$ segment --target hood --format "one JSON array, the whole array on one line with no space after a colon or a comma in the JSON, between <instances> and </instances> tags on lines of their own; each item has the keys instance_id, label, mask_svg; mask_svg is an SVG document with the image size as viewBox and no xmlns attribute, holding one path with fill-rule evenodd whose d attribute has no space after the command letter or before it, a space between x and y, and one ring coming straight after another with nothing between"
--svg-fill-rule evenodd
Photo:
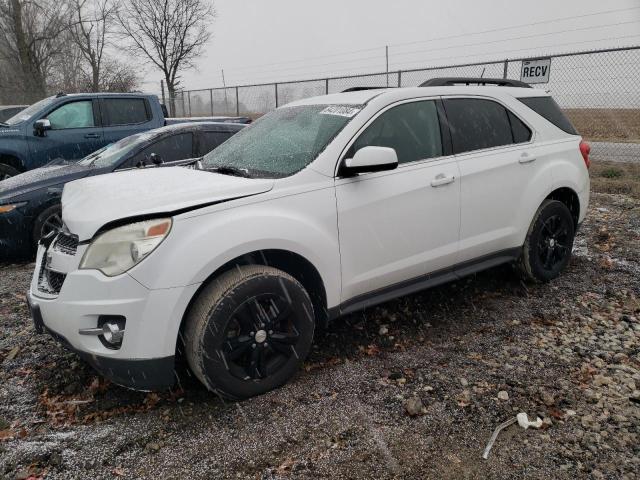
<instances>
[{"instance_id":1,"label":"hood","mask_svg":"<svg viewBox=\"0 0 640 480\"><path fill-rule=\"evenodd\" d=\"M68 229L79 237L81 241L89 239L103 226L111 222L134 217L164 213L171 214L182 210L266 192L273 188L274 179L250 179L179 167L165 167L136 170L132 170L97 176L74 181L65 186L62 198L63 220Z\"/></svg>"},{"instance_id":2,"label":"hood","mask_svg":"<svg viewBox=\"0 0 640 480\"><path fill-rule=\"evenodd\" d=\"M0 201L5 201L36 190L49 187L81 178L91 173L92 168L76 164L65 164L63 165L56 165L39 168L20 174L2 181L0 181Z\"/></svg>"}]
</instances>

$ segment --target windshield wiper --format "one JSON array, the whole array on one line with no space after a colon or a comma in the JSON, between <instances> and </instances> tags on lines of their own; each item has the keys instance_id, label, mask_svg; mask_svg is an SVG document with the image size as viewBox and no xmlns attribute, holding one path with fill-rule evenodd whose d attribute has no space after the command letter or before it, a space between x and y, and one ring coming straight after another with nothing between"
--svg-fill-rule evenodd
<instances>
[{"instance_id":1,"label":"windshield wiper","mask_svg":"<svg viewBox=\"0 0 640 480\"><path fill-rule=\"evenodd\" d=\"M0 122L0 127L10 127L10 125L6 123L2 122Z\"/></svg>"},{"instance_id":2,"label":"windshield wiper","mask_svg":"<svg viewBox=\"0 0 640 480\"><path fill-rule=\"evenodd\" d=\"M207 168L207 170L226 175L230 175L247 178L251 178L251 176L248 169L244 168L240 168L228 165L223 165L215 167Z\"/></svg>"}]
</instances>

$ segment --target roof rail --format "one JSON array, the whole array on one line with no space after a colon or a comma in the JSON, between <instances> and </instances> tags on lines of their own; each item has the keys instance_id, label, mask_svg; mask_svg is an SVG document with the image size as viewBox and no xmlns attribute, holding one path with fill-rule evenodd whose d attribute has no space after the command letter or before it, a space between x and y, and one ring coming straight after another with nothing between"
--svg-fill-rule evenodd
<instances>
[{"instance_id":1,"label":"roof rail","mask_svg":"<svg viewBox=\"0 0 640 480\"><path fill-rule=\"evenodd\" d=\"M443 77L439 78L433 78L422 83L420 87L452 86L459 85L470 85L474 84L481 85L489 85L504 86L526 88L532 88L530 85L521 81L517 80L501 78L464 77Z\"/></svg>"},{"instance_id":2,"label":"roof rail","mask_svg":"<svg viewBox=\"0 0 640 480\"><path fill-rule=\"evenodd\" d=\"M384 89L389 88L393 88L395 87L381 86L370 87L362 86L357 86L355 87L351 87L341 91L341 93L352 92L369 90Z\"/></svg>"}]
</instances>

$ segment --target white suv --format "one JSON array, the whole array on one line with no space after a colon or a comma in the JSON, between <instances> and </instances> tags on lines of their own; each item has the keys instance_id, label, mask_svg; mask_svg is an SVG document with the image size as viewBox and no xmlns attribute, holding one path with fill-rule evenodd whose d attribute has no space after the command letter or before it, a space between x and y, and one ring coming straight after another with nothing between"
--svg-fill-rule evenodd
<instances>
[{"instance_id":1,"label":"white suv","mask_svg":"<svg viewBox=\"0 0 640 480\"><path fill-rule=\"evenodd\" d=\"M174 357L182 352L192 370L207 388L233 400L260 394L284 383L294 374L310 350L315 328L336 317L503 263L516 261L530 280L547 281L557 276L569 262L575 232L586 213L589 196L588 149L551 97L541 90L509 86L435 86L353 91L297 101L273 111L202 159L200 170L175 167L122 172L70 182L62 197L64 228L56 237L42 239L28 298L37 329L48 331L117 384L141 390L168 388L175 382Z\"/></svg>"}]
</instances>

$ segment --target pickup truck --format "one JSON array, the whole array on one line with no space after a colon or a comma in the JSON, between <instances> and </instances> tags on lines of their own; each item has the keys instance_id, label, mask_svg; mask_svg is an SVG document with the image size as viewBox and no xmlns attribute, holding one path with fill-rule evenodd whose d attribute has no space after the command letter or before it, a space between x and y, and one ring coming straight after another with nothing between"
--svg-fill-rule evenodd
<instances>
[{"instance_id":1,"label":"pickup truck","mask_svg":"<svg viewBox=\"0 0 640 480\"><path fill-rule=\"evenodd\" d=\"M46 98L30 106L11 118L0 124L0 181L25 171L40 167L54 160L64 159L68 161L80 159L101 148L131 135L167 125L190 121L186 119L165 119L163 108L156 95L137 93L105 93L61 94ZM238 123L247 123L234 118L224 119ZM216 121L223 120L217 116Z\"/></svg>"}]
</instances>

